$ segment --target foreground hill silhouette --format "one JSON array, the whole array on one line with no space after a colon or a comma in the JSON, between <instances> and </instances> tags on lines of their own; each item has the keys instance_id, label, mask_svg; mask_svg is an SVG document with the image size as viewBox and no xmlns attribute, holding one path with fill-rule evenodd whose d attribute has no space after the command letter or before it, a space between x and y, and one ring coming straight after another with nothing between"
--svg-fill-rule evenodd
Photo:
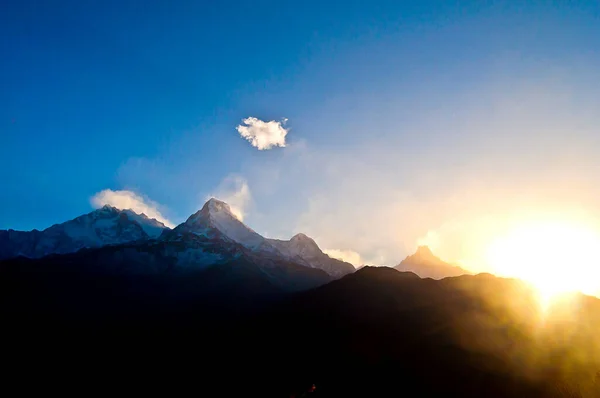
<instances>
[{"instance_id":1,"label":"foreground hill silhouette","mask_svg":"<svg viewBox=\"0 0 600 398\"><path fill-rule=\"evenodd\" d=\"M28 390L90 392L108 391L175 394L189 391L201 396L237 394L289 397L292 391L305 391L314 384L316 396L595 397L600 391L600 300L578 294L570 304L542 311L530 286L517 280L501 279L485 274L433 280L387 268L367 267L316 289L298 293L285 293L260 275L256 268L237 264L209 268L194 275L94 275L60 263L61 256L39 260L16 260L0 263L0 310L3 318L2 337L5 384L16 383L23 392Z\"/></svg>"}]
</instances>

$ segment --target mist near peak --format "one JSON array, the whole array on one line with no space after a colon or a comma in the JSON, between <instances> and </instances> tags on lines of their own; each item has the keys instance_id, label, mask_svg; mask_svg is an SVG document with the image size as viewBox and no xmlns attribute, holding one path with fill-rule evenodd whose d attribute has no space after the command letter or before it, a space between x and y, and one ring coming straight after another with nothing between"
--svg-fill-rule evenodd
<instances>
[{"instance_id":1,"label":"mist near peak","mask_svg":"<svg viewBox=\"0 0 600 398\"><path fill-rule=\"evenodd\" d=\"M347 262L357 267L362 265L362 260L359 254L355 251L346 249L347 250L333 249L326 249L322 251L332 258Z\"/></svg>"},{"instance_id":2,"label":"mist near peak","mask_svg":"<svg viewBox=\"0 0 600 398\"><path fill-rule=\"evenodd\" d=\"M139 214L144 214L151 219L153 218L161 222L166 226L172 228L176 225L164 216L159 210L160 206L159 204L132 191L124 190L117 190L105 189L95 194L90 200L93 207L100 208L105 205L109 205L122 210L129 209Z\"/></svg>"},{"instance_id":3,"label":"mist near peak","mask_svg":"<svg viewBox=\"0 0 600 398\"><path fill-rule=\"evenodd\" d=\"M234 174L230 174L222 180L213 193L206 196L205 200L216 198L228 204L231 212L238 220L243 221L248 207L252 200L251 192L248 183L242 176Z\"/></svg>"}]
</instances>

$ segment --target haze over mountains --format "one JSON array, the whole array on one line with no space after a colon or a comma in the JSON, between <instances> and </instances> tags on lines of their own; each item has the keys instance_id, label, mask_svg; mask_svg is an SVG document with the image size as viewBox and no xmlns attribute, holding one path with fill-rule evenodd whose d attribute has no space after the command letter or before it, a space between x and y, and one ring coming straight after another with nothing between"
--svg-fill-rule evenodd
<instances>
[{"instance_id":1,"label":"haze over mountains","mask_svg":"<svg viewBox=\"0 0 600 398\"><path fill-rule=\"evenodd\" d=\"M470 272L460 267L443 261L434 255L428 246L419 246L416 252L412 255L406 257L401 263L394 267L397 270L403 272L413 272L423 278L443 279L442 278L471 274Z\"/></svg>"},{"instance_id":2,"label":"haze over mountains","mask_svg":"<svg viewBox=\"0 0 600 398\"><path fill-rule=\"evenodd\" d=\"M596 333L600 324L600 300L580 295L572 297L570 306L557 305L542 312L532 287L518 280L502 279L488 274L462 275L467 271L440 260L425 246L395 267L355 267L325 255L312 238L300 233L288 240L267 239L238 220L227 204L213 198L183 223L172 229L142 215L108 206L40 232L1 231L3 260L0 264L0 313L2 317L3 360L11 365L6 378L34 389L59 383L67 373L71 381L68 387L79 391L94 386L172 393L202 386L202 392L213 396L250 393L258 388L264 396L286 396L309 391L312 396L386 396L414 391L423 396L492 397L596 397L600 389L600 346ZM227 374L227 383L215 382ZM25 383L33 376L38 383Z\"/></svg>"}]
</instances>

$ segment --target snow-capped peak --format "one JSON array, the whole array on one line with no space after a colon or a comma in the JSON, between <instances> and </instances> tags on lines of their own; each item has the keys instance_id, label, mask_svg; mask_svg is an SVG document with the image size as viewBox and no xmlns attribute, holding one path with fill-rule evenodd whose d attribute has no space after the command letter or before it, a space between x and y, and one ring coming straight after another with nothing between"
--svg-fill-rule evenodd
<instances>
[{"instance_id":1,"label":"snow-capped peak","mask_svg":"<svg viewBox=\"0 0 600 398\"><path fill-rule=\"evenodd\" d=\"M302 233L298 233L291 238L289 242L292 250L298 253L302 253L306 256L312 256L319 255L323 254L321 250L317 244L313 239Z\"/></svg>"},{"instance_id":2,"label":"snow-capped peak","mask_svg":"<svg viewBox=\"0 0 600 398\"><path fill-rule=\"evenodd\" d=\"M231 211L230 206L226 203L215 198L211 198L206 202L200 210L193 214L186 220L185 224L191 225L192 224L196 224L205 220L211 220L217 218L233 218L237 220L235 216Z\"/></svg>"},{"instance_id":3,"label":"snow-capped peak","mask_svg":"<svg viewBox=\"0 0 600 398\"><path fill-rule=\"evenodd\" d=\"M429 259L436 257L428 246L419 246L416 251L414 255L415 256L422 258Z\"/></svg>"},{"instance_id":4,"label":"snow-capped peak","mask_svg":"<svg viewBox=\"0 0 600 398\"><path fill-rule=\"evenodd\" d=\"M212 198L207 201L203 207L203 209L205 208L211 213L225 212L226 213L233 216L233 214L229 205L229 204L215 198Z\"/></svg>"},{"instance_id":5,"label":"snow-capped peak","mask_svg":"<svg viewBox=\"0 0 600 398\"><path fill-rule=\"evenodd\" d=\"M299 233L295 235L289 240L296 241L307 241L314 242L314 240L306 235L302 233Z\"/></svg>"},{"instance_id":6,"label":"snow-capped peak","mask_svg":"<svg viewBox=\"0 0 600 398\"><path fill-rule=\"evenodd\" d=\"M298 233L289 240L267 239L268 243L276 248L281 254L289 259L313 268L318 268L335 277L340 277L354 271L354 266L336 259L331 258L324 253L322 251L314 240L308 236L302 233Z\"/></svg>"},{"instance_id":7,"label":"snow-capped peak","mask_svg":"<svg viewBox=\"0 0 600 398\"><path fill-rule=\"evenodd\" d=\"M94 217L105 217L108 215L113 215L120 211L120 210L110 205L106 204L105 205L101 207L90 213L88 214Z\"/></svg>"},{"instance_id":8,"label":"snow-capped peak","mask_svg":"<svg viewBox=\"0 0 600 398\"><path fill-rule=\"evenodd\" d=\"M419 246L414 254L406 257L401 263L394 267L396 269L403 272L410 271L415 273L423 278L428 277L435 279L439 279L451 276L456 276L470 273L458 266L445 262L435 255L428 246Z\"/></svg>"},{"instance_id":9,"label":"snow-capped peak","mask_svg":"<svg viewBox=\"0 0 600 398\"><path fill-rule=\"evenodd\" d=\"M165 229L169 229L163 223L153 218L150 218L143 213L137 213L131 209L120 209L109 204L105 204L100 208L86 215L80 217L90 217L93 219L101 219L114 218L118 216L124 216L131 221L137 223L150 238L157 238Z\"/></svg>"},{"instance_id":10,"label":"snow-capped peak","mask_svg":"<svg viewBox=\"0 0 600 398\"><path fill-rule=\"evenodd\" d=\"M414 263L421 264L428 263L447 264L434 254L428 246L419 246L414 254L407 256L403 262L410 263Z\"/></svg>"},{"instance_id":11,"label":"snow-capped peak","mask_svg":"<svg viewBox=\"0 0 600 398\"><path fill-rule=\"evenodd\" d=\"M177 227L173 232L178 233L183 231L205 236L210 237L214 235L216 231L230 239L248 248L255 249L262 248L265 242L264 238L240 221L231 211L230 207L227 203L211 197L203 206L203 208L188 218L185 223Z\"/></svg>"},{"instance_id":12,"label":"snow-capped peak","mask_svg":"<svg viewBox=\"0 0 600 398\"><path fill-rule=\"evenodd\" d=\"M23 231L12 235L0 243L0 259L18 255L34 258L40 257L50 254L60 254L74 252L82 248L92 248L107 245L112 245L145 240L158 237L166 227L156 220L137 214L130 210L120 210L108 204L95 210L60 224L56 224L41 231L36 230L29 232Z\"/></svg>"},{"instance_id":13,"label":"snow-capped peak","mask_svg":"<svg viewBox=\"0 0 600 398\"><path fill-rule=\"evenodd\" d=\"M300 233L293 236L289 241L274 239L268 239L268 242L274 246L283 254L288 257L299 257L304 259L316 257L320 256L324 256L324 254L313 239L304 234Z\"/></svg>"}]
</instances>

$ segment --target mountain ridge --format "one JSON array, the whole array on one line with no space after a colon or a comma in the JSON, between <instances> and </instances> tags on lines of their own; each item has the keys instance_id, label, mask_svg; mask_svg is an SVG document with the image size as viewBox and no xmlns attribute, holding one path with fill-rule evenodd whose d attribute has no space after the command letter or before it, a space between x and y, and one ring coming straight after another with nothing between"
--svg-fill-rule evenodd
<instances>
[{"instance_id":1,"label":"mountain ridge","mask_svg":"<svg viewBox=\"0 0 600 398\"><path fill-rule=\"evenodd\" d=\"M64 257L63 261L80 263L87 271L138 275L164 273L186 274L198 272L213 266L224 266L228 264L252 264L272 283L292 289L314 287L354 271L353 265L329 257L323 253L314 240L303 234L297 234L288 241L268 239L259 234L239 220L232 212L228 204L212 197L184 222L171 229L156 220L128 209L123 210L107 205L61 224L56 224L46 230L25 232L0 231L0 260L21 256L34 259L52 255L81 254ZM298 281L293 280L292 274L297 275Z\"/></svg>"},{"instance_id":2,"label":"mountain ridge","mask_svg":"<svg viewBox=\"0 0 600 398\"><path fill-rule=\"evenodd\" d=\"M62 223L55 224L41 231L36 229L30 231L0 230L0 260L18 256L23 256L31 258L39 258L51 254L66 254L85 248L90 248L147 240L155 238L167 227L155 219L136 213L129 209L121 210L109 205L105 205L100 208Z\"/></svg>"},{"instance_id":3,"label":"mountain ridge","mask_svg":"<svg viewBox=\"0 0 600 398\"><path fill-rule=\"evenodd\" d=\"M262 272L251 264L234 263L181 277L174 275L129 278L83 277L53 267L52 258L64 267L64 255L36 260L13 260L11 264L0 264L0 305L4 319L3 332L8 342L4 354L19 382L32 374L61 381L65 371L79 380L93 379L91 384L121 388L124 381L136 391L157 390L157 382L167 393L197 387L199 379L203 384L202 391L212 396L241 396L255 390L258 379L263 396L291 396L290 391L315 384L317 396L392 396L414 390L421 396L570 398L575 397L596 397L600 381L600 346L595 344L600 318L600 300L577 295L578 311L566 319L561 312L546 320L540 318L535 290L521 281L484 274L436 280L383 267L368 267L317 288L295 293L283 293L261 276ZM222 377L224 368L232 374L244 374L236 383L210 383L213 378ZM199 374L198 367L181 360L181 354L212 364ZM27 374L20 369L33 357L40 356ZM121 377L105 378L106 361L111 361L111 373ZM54 366L57 354L66 359L66 365ZM286 337L282 345L272 342L281 335ZM81 259L81 251L67 256ZM111 251L116 247L106 247L98 250ZM350 377L359 369L360 377Z\"/></svg>"},{"instance_id":4,"label":"mountain ridge","mask_svg":"<svg viewBox=\"0 0 600 398\"><path fill-rule=\"evenodd\" d=\"M336 278L343 276L354 271L354 267L350 264L336 259L332 259L324 253L313 239L302 233L295 234L290 240L283 240L266 238L256 232L241 221L232 213L228 204L215 198L210 198L199 211L193 214L183 223L170 230L164 231L159 239L167 241L181 240L185 234L190 239L197 239L203 237L210 239L226 239L239 244L258 255L270 258L281 257L286 260L298 263L310 268L319 269ZM193 234L199 238L192 238Z\"/></svg>"}]
</instances>

